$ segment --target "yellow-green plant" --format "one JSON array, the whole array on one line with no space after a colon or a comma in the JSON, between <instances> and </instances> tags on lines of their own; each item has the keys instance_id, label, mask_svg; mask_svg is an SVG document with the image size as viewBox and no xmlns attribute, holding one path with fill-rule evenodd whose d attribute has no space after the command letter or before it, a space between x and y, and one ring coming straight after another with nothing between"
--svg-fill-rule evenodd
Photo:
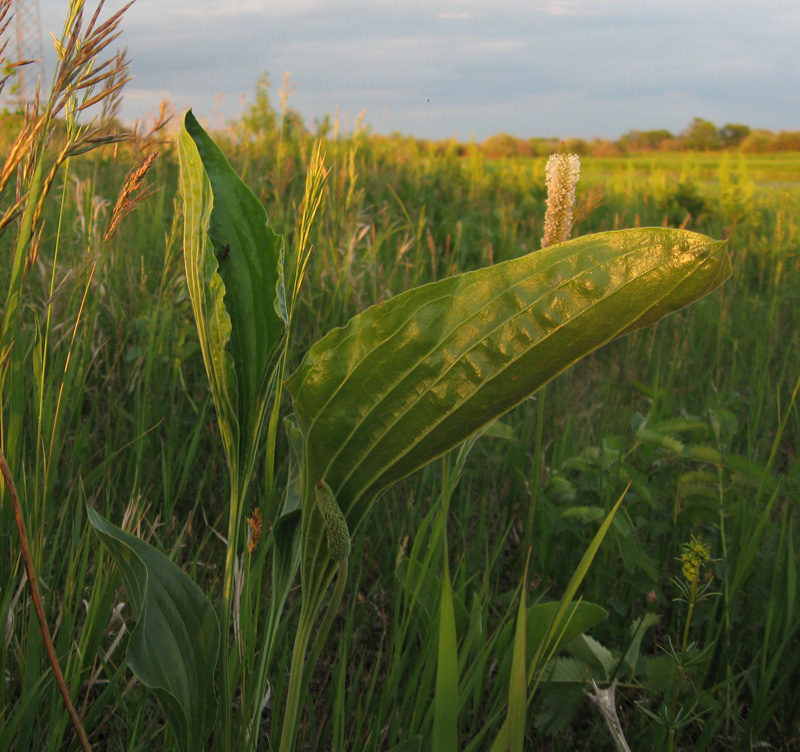
<instances>
[{"instance_id":1,"label":"yellow-green plant","mask_svg":"<svg viewBox=\"0 0 800 752\"><path fill-rule=\"evenodd\" d=\"M24 297L26 278L37 260L44 227L43 215L47 199L60 177L66 186L70 160L105 145L114 144L129 138L129 134L114 132L112 121L120 90L128 79L128 65L122 52L105 57L109 45L117 38L122 17L130 3L102 21L103 0L86 23L85 0L70 0L62 35L53 37L57 61L50 91L38 91L17 116L5 121L7 143L0 171L0 240L4 241L5 298L0 305L0 462L3 480L0 484L0 529L4 532L12 511L36 617L29 622L28 635L36 645L41 638L62 697L83 750L90 746L79 715L72 702L49 629L37 579L43 545L41 535L47 502L54 490L62 445L58 440L77 383L74 353L78 353L83 306L73 325L67 357L60 370L51 357L51 342L57 338L53 303L64 280L58 280L58 244L53 255L48 296L42 316ZM6 34L11 24L11 0L0 0L0 92L15 69L31 61L8 60ZM102 251L99 244L88 251L94 256L87 275L74 287L85 298ZM36 449L32 456L23 456L24 435L30 426ZM25 729L16 741L20 748L27 746L30 731ZM84 117L95 104L102 110L98 117ZM17 128L7 126L8 121L16 122Z\"/></svg>"},{"instance_id":2,"label":"yellow-green plant","mask_svg":"<svg viewBox=\"0 0 800 752\"><path fill-rule=\"evenodd\" d=\"M671 639L668 638L669 647L665 651L675 665L675 678L669 703L664 705L658 713L654 713L640 706L645 714L667 730L667 749L671 752L675 749L676 733L695 719L694 704L686 707L678 707L679 692L689 669L703 662L707 657L713 645L703 649L695 642L689 642L690 629L695 607L701 602L718 593L711 592L713 581L709 572L707 577L702 577L711 560L710 545L700 538L693 536L683 546L679 560L681 564L681 577L676 577L671 580L679 594L675 601L686 604L687 610L680 647L676 648Z\"/></svg>"},{"instance_id":3,"label":"yellow-green plant","mask_svg":"<svg viewBox=\"0 0 800 752\"><path fill-rule=\"evenodd\" d=\"M222 629L220 682L221 714L213 742L218 750L255 748L280 611L299 568L302 590L284 712L273 709L273 743L283 752L294 749L304 693L344 591L350 543L384 489L465 441L586 354L617 337L650 324L718 287L731 272L725 244L691 232L656 228L609 232L554 244L540 252L415 288L368 309L314 343L295 372L283 381L296 298L310 257L306 234L320 200L325 171L319 153L310 168L298 241L288 258L261 205L233 171L224 156L189 111L178 136L185 218L185 254L187 281L229 468L231 491L225 576L218 612ZM228 644L238 608L233 586L238 566L247 566L243 519L245 499L269 404L274 404L270 426L277 426L278 398L285 382L295 413L284 421L293 455L292 478L272 531L272 594L266 622L262 627L255 685L244 692L241 723L234 725L232 697L238 685L251 681L247 653ZM207 602L179 603L180 618L157 624L160 631L178 625L172 640L130 646L136 661L172 661L177 675L203 682L196 694L213 695L216 649ZM189 578L177 571L149 568L150 558L106 523L93 518L118 561L139 557L143 563L122 571L127 586L138 591L144 604L160 576L169 580L162 592L191 590L176 581ZM157 693L183 750L201 749L214 708L160 686ZM210 626L202 635L180 627L195 619ZM269 468L276 450L274 430L268 433Z\"/></svg>"}]
</instances>

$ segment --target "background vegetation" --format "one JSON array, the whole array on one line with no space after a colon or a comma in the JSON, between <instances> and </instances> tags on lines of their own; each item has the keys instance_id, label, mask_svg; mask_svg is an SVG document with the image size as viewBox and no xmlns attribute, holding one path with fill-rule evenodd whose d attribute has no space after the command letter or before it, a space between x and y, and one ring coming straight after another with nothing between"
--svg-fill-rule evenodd
<instances>
[{"instance_id":1,"label":"background vegetation","mask_svg":"<svg viewBox=\"0 0 800 752\"><path fill-rule=\"evenodd\" d=\"M475 444L455 485L446 464L436 463L391 489L377 504L369 534L355 538L347 594L305 706L301 749L384 750L417 733L429 747L442 557L449 554L458 629L462 749L481 749L481 731L493 720L519 585L532 542L528 603L558 599L602 519L630 481L631 488L580 594L608 610L608 619L552 669L535 697L527 749L611 749L614 745L600 714L585 698L588 677L607 687L615 679L621 724L632 748L664 749L668 730L654 718L675 692L685 716L676 738L682 749L796 749L800 735L800 609L797 597L798 416L794 403L800 369L799 159L794 154L749 155L747 134L725 125L709 150L739 137L740 154L662 154L666 138L649 146L659 153L633 158L585 158L574 233L647 225L681 226L728 239L735 273L722 290L647 330L622 338L585 360L514 411ZM22 289L18 339L0 342L0 367L25 375L2 393L4 452L15 415L23 424L13 466L21 492L47 616L66 678L92 743L99 749L151 750L173 747L168 729L123 663L130 611L117 574L86 524L85 503L161 548L211 593L221 588L227 497L225 465L185 283L175 149L158 128L129 141L93 151L75 149L51 184ZM545 158L476 147L338 133L335 119L316 124L331 171L311 239L314 249L298 310L291 370L311 343L367 306L421 283L537 250L542 236ZM0 513L0 749L77 749L47 662L24 575L7 493ZM215 137L292 246L314 138L283 99L276 112L261 85L250 113ZM680 650L689 616L678 585L683 547L694 535L709 543L711 560L704 570L712 594L693 609L684 679L667 653ZM140 202L129 192L126 218L115 207L128 171L157 149ZM292 639L281 635L265 715L283 703ZM257 476L249 501L270 522L282 488L266 486L266 470ZM56 125L45 153L51 161L74 136L68 118ZM443 495L449 495L448 551L444 550L433 521ZM0 256L11 259L23 218L13 217L0 238ZM2 124L4 159L24 121L7 115ZM283 437L276 478L285 478L288 448ZM0 264L2 290L13 283L11 264ZM3 211L16 201L13 180L3 192ZM267 591L253 602L254 619L269 603Z\"/></svg>"}]
</instances>

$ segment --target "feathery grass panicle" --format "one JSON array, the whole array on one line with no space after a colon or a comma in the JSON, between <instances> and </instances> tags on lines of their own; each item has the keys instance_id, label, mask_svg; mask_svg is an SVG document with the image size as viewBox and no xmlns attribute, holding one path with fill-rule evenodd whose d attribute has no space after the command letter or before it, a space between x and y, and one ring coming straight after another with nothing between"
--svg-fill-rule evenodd
<instances>
[{"instance_id":1,"label":"feathery grass panicle","mask_svg":"<svg viewBox=\"0 0 800 752\"><path fill-rule=\"evenodd\" d=\"M247 518L248 532L248 554L252 556L261 540L263 532L263 524L260 510L256 508L251 517Z\"/></svg>"},{"instance_id":2,"label":"feathery grass panicle","mask_svg":"<svg viewBox=\"0 0 800 752\"><path fill-rule=\"evenodd\" d=\"M548 160L546 168L547 203L546 210L544 235L542 239L542 248L568 240L572 229L573 216L576 200L576 185L580 175L580 162L577 154L552 154Z\"/></svg>"},{"instance_id":3,"label":"feathery grass panicle","mask_svg":"<svg viewBox=\"0 0 800 752\"><path fill-rule=\"evenodd\" d=\"M124 183L114 207L109 225L103 237L103 242L107 242L114 233L121 222L140 203L153 193L154 189L140 192L144 185L144 179L153 162L157 156L159 152L152 152L130 171Z\"/></svg>"},{"instance_id":4,"label":"feathery grass panicle","mask_svg":"<svg viewBox=\"0 0 800 752\"><path fill-rule=\"evenodd\" d=\"M6 83L11 77L13 73L13 69L21 64L20 62L7 62L5 53L8 45L8 38L6 35L6 31L11 22L12 16L10 12L11 6L11 0L0 0L0 92L1 94Z\"/></svg>"}]
</instances>

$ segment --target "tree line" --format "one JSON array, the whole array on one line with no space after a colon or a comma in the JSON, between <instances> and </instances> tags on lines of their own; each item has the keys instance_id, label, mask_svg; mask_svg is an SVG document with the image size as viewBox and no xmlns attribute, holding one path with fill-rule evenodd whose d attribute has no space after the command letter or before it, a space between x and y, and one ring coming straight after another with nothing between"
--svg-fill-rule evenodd
<instances>
[{"instance_id":1,"label":"tree line","mask_svg":"<svg viewBox=\"0 0 800 752\"><path fill-rule=\"evenodd\" d=\"M666 129L646 130L630 130L615 140L600 138L596 139L547 137L522 138L506 133L492 135L477 145L457 142L453 139L437 142L398 133L387 136L372 134L368 125L359 120L358 132L372 142L398 147L404 145L412 148L459 155L465 155L477 147L488 158L517 158L547 156L559 150L563 142L568 152L584 156L611 157L645 153L690 151L709 152L726 150L759 153L800 151L800 131L756 129L741 123L726 123L720 127L710 120L696 117L680 132L675 134ZM301 114L286 104L293 88L285 76L280 92L280 109L274 108L270 96L270 76L266 72L257 80L255 96L238 123L231 124L246 141L270 141L278 139L288 143L305 140L309 137L328 139L338 134L337 122L328 115L315 121L311 128L306 124Z\"/></svg>"},{"instance_id":2,"label":"tree line","mask_svg":"<svg viewBox=\"0 0 800 752\"><path fill-rule=\"evenodd\" d=\"M481 146L487 156L504 158L548 155L563 141L568 151L582 155L609 157L635 153L689 151L711 152L724 150L757 153L800 151L800 131L773 131L765 129L753 129L745 124L729 123L719 127L711 121L696 116L684 130L675 135L667 129L629 131L616 140L598 138L590 140L579 138L535 138L523 139L504 133L494 135L486 139Z\"/></svg>"}]
</instances>

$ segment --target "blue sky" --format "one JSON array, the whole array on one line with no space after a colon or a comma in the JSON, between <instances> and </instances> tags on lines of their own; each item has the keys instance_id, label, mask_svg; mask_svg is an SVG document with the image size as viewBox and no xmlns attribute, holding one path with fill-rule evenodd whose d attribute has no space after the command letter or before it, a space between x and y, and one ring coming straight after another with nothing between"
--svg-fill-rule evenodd
<instances>
[{"instance_id":1,"label":"blue sky","mask_svg":"<svg viewBox=\"0 0 800 752\"><path fill-rule=\"evenodd\" d=\"M289 102L310 123L338 109L341 126L350 130L362 109L373 132L402 132L422 137L482 140L493 133L508 132L518 136L617 137L628 130L666 128L678 133L697 115L721 124L735 122L776 130L800 130L800 0L381 0L137 0L125 18L119 44L127 46L134 79L126 89L122 115L129 120L155 110L164 96L181 112L188 107L214 126L239 115L253 95L259 74L270 72L274 104L285 70L295 86ZM61 29L65 0L40 0L44 33ZM111 13L122 5L109 0L107 8Z\"/></svg>"}]
</instances>

